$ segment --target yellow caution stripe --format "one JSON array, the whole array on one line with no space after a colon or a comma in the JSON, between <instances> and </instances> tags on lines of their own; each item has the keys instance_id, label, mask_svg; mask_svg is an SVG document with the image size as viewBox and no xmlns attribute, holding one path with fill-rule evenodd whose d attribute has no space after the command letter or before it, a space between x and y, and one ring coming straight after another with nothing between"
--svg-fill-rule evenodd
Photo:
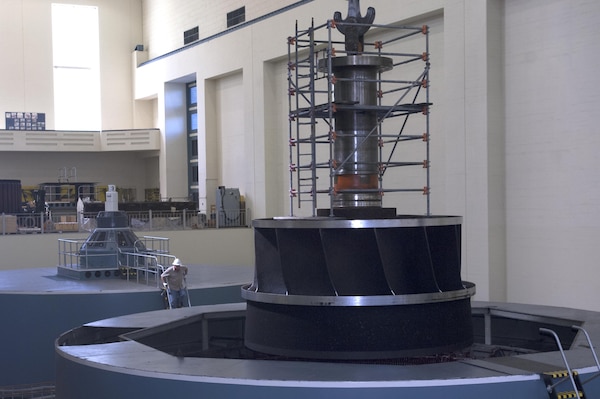
<instances>
[{"instance_id":1,"label":"yellow caution stripe","mask_svg":"<svg viewBox=\"0 0 600 399\"><path fill-rule=\"evenodd\" d=\"M568 370L562 370L560 371L548 372L544 372L544 375L547 375L552 377L553 378L562 378L570 376ZM578 375L578 372L574 370L572 373L574 376Z\"/></svg>"},{"instance_id":2,"label":"yellow caution stripe","mask_svg":"<svg viewBox=\"0 0 600 399\"><path fill-rule=\"evenodd\" d=\"M565 391L567 392L563 392L557 393L557 399L564 399L575 398L578 396L577 395L575 391ZM584 397L583 392L579 391L579 397L582 398Z\"/></svg>"}]
</instances>

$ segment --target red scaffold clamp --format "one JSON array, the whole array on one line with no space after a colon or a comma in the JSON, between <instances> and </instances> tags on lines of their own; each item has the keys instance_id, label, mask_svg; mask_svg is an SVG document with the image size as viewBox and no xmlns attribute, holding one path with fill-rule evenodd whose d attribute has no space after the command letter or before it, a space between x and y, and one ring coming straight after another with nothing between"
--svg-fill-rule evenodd
<instances>
[{"instance_id":1,"label":"red scaffold clamp","mask_svg":"<svg viewBox=\"0 0 600 399\"><path fill-rule=\"evenodd\" d=\"M292 188L292 189L289 190L289 196L293 198L296 197L297 197L297 190Z\"/></svg>"},{"instance_id":2,"label":"red scaffold clamp","mask_svg":"<svg viewBox=\"0 0 600 399\"><path fill-rule=\"evenodd\" d=\"M289 167L290 172L295 172L297 169L296 165L294 164L290 164Z\"/></svg>"},{"instance_id":3,"label":"red scaffold clamp","mask_svg":"<svg viewBox=\"0 0 600 399\"><path fill-rule=\"evenodd\" d=\"M427 195L430 194L430 188L428 186L424 186L426 187L423 187L423 195Z\"/></svg>"}]
</instances>

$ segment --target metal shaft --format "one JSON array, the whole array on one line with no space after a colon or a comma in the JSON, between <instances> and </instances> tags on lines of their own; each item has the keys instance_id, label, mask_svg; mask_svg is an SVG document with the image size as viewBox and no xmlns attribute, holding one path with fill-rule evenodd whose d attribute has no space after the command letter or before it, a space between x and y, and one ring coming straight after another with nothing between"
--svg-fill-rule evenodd
<instances>
[{"instance_id":1,"label":"metal shaft","mask_svg":"<svg viewBox=\"0 0 600 399\"><path fill-rule=\"evenodd\" d=\"M392 69L392 62L391 58L368 56L347 56L332 58L332 70L336 80L334 92L336 110L335 119L336 138L334 144L334 193L333 206L338 208L351 207L381 207L381 197L377 191L379 171L378 139L377 93L378 73Z\"/></svg>"}]
</instances>

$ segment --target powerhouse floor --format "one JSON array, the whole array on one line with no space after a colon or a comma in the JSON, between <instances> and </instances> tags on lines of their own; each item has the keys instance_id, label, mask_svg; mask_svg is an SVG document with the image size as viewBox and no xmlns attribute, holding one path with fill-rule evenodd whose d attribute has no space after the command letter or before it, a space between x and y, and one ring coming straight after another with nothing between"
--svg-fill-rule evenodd
<instances>
[{"instance_id":1,"label":"powerhouse floor","mask_svg":"<svg viewBox=\"0 0 600 399\"><path fill-rule=\"evenodd\" d=\"M86 323L112 317L164 309L165 305L164 298L156 284L147 285L119 278L93 278L77 280L57 275L57 267L0 271L0 306L2 318L0 333L0 352L6 361L0 362L0 387L54 381L55 377L55 361L54 342L63 333ZM254 271L252 267L217 265L193 265L189 265L187 282L192 305L206 305L241 302L240 287L252 281Z\"/></svg>"},{"instance_id":2,"label":"powerhouse floor","mask_svg":"<svg viewBox=\"0 0 600 399\"><path fill-rule=\"evenodd\" d=\"M34 269L0 271L0 304L4 324L0 331L0 350L7 361L0 362L0 386L56 380L57 391L64 398L80 398L133 397L121 388L128 386L143 398L162 397L175 390L184 396L203 393L205 397L290 398L392 398L403 397L440 398L487 398L540 399L549 397L539 373L565 368L560 353L555 351L479 360L467 359L444 364L430 364L417 366L350 364L229 359L183 358L167 354L133 340L92 344L56 345L57 338L69 331L86 325L99 330L115 328L133 330L159 329L228 312L243 313L246 304L241 303L240 287L253 280L253 267L202 265L191 265L188 280L193 309L160 310L164 304L158 288L117 278L74 280L58 276L54 267ZM473 314L559 326L580 325L587 329L595 343L600 342L600 313L581 310L528 305L473 302ZM567 353L570 365L586 379L596 376L598 369L584 337L578 333ZM586 397L600 397L600 378L594 378L586 388Z\"/></svg>"},{"instance_id":3,"label":"powerhouse floor","mask_svg":"<svg viewBox=\"0 0 600 399\"><path fill-rule=\"evenodd\" d=\"M21 293L34 292L38 293L43 292L91 292L150 291L157 291L156 285L134 284L135 278L128 281L122 278L94 278L79 280L57 276L57 268L52 266L47 268L21 269L0 271L0 292L17 292ZM192 289L217 286L245 284L251 282L253 277L253 268L241 266L213 265L188 265L189 271L187 278L188 286Z\"/></svg>"}]
</instances>

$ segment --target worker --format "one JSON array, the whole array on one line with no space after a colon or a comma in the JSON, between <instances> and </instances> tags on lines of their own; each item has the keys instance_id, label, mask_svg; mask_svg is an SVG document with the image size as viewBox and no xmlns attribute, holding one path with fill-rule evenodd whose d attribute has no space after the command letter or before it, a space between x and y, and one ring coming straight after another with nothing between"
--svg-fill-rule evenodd
<instances>
[{"instance_id":1,"label":"worker","mask_svg":"<svg viewBox=\"0 0 600 399\"><path fill-rule=\"evenodd\" d=\"M183 305L185 296L187 295L187 289L185 285L185 277L188 271L187 267L183 265L180 259L176 258L170 267L165 270L161 275L161 279L165 288L167 291L169 303L171 308L181 308Z\"/></svg>"}]
</instances>

